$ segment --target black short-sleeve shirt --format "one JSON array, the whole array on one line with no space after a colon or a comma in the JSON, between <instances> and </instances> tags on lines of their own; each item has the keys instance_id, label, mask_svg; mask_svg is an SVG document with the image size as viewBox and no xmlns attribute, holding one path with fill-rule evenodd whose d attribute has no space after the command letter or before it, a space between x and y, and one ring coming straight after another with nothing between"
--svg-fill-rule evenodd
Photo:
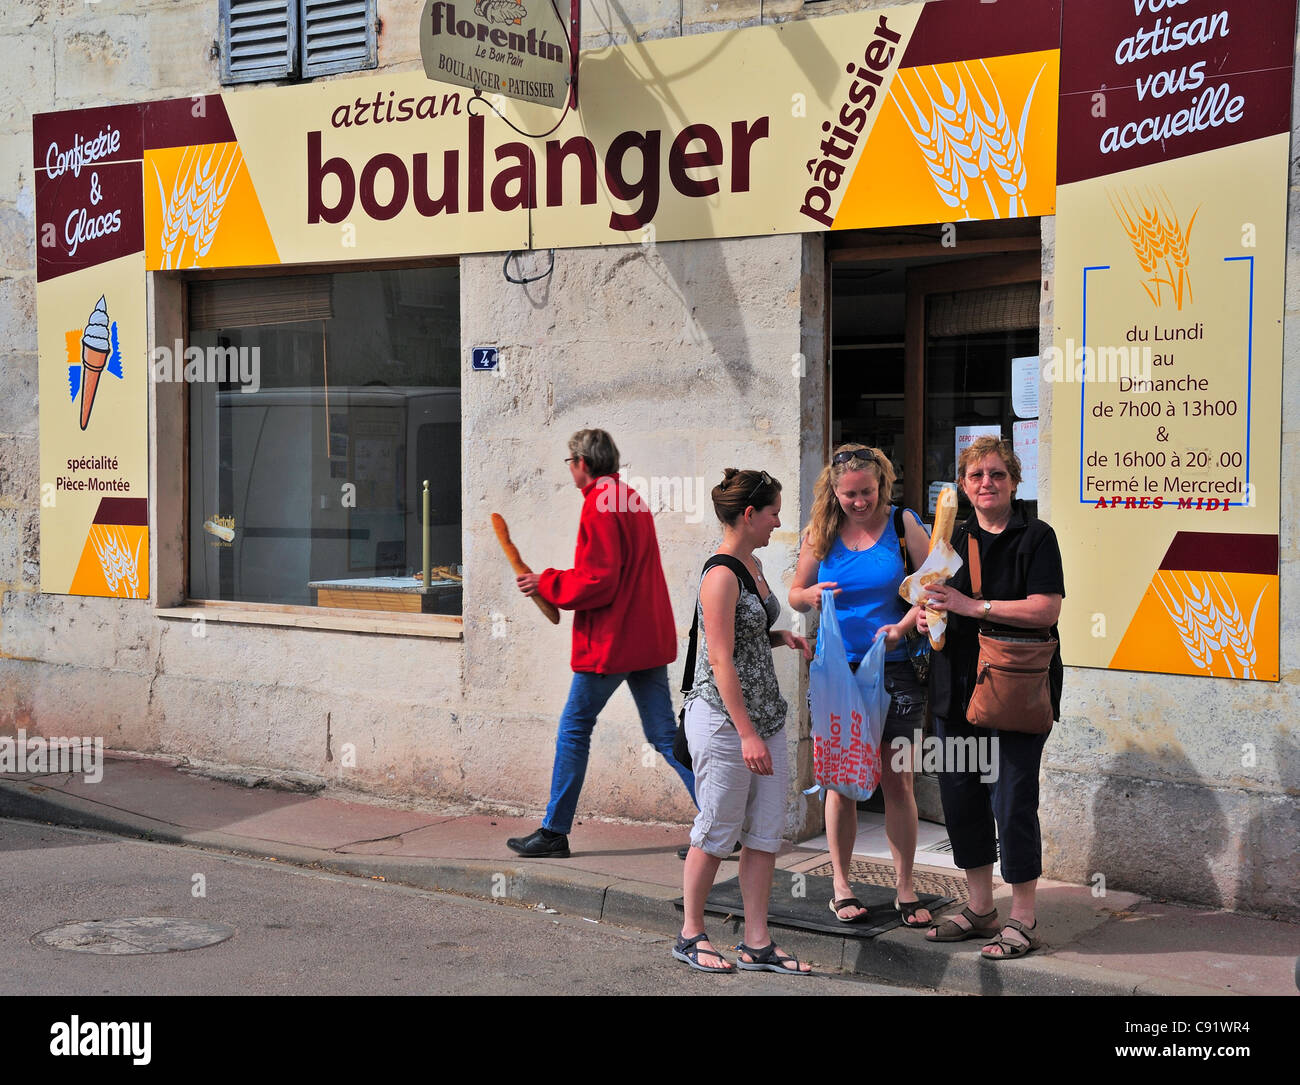
<instances>
[{"instance_id":1,"label":"black short-sleeve shirt","mask_svg":"<svg viewBox=\"0 0 1300 1085\"><path fill-rule=\"evenodd\" d=\"M952 545L965 563L949 583L964 594L973 595L967 549L967 535L974 535L979 544L983 598L990 600L1020 600L1034 594L1066 594L1060 550L1054 531L1046 522L1029 517L1022 502L1015 500L1007 527L997 535L981 529L974 514L954 531ZM950 615L943 651L933 653L931 673L931 703L936 714L948 719L965 719L978 661L978 619ZM1059 644L1048 671L1054 718L1059 720L1063 673ZM989 629L1024 633L1024 627L1004 626L992 621L986 624ZM1049 632L1059 638L1055 624Z\"/></svg>"}]
</instances>

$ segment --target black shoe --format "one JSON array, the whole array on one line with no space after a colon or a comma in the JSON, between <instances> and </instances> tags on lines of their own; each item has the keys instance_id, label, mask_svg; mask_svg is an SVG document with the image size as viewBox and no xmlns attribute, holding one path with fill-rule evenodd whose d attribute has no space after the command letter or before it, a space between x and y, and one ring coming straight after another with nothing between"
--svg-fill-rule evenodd
<instances>
[{"instance_id":1,"label":"black shoe","mask_svg":"<svg viewBox=\"0 0 1300 1085\"><path fill-rule=\"evenodd\" d=\"M691 846L688 842L688 844L678 849L676 854L679 859L684 861L687 857ZM741 849L741 844L737 841L733 848L732 854L738 853Z\"/></svg>"},{"instance_id":2,"label":"black shoe","mask_svg":"<svg viewBox=\"0 0 1300 1085\"><path fill-rule=\"evenodd\" d=\"M544 858L548 857L563 858L571 857L566 835L553 832L544 828L540 828L529 836L521 838L509 838L506 845L521 856L535 858Z\"/></svg>"}]
</instances>

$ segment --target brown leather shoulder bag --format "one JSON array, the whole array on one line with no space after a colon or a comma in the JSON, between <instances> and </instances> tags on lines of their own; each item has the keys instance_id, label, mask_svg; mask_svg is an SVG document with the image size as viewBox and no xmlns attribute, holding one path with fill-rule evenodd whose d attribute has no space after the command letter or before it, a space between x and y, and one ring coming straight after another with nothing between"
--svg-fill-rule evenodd
<instances>
[{"instance_id":1,"label":"brown leather shoulder bag","mask_svg":"<svg viewBox=\"0 0 1300 1085\"><path fill-rule=\"evenodd\" d=\"M979 650L976 677L967 711L967 720L977 727L1046 735L1053 727L1053 716L1049 678L1049 667L1057 648L1057 641L1048 631L1026 629L1023 635L1004 631L993 632L981 626L978 635ZM969 533L967 550L974 599L982 599L982 582L978 540Z\"/></svg>"}]
</instances>

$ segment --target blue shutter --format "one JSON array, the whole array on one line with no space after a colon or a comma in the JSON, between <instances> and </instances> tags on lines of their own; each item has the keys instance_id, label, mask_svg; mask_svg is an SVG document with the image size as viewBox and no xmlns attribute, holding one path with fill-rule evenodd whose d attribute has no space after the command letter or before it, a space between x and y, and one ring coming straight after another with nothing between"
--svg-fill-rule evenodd
<instances>
[{"instance_id":1,"label":"blue shutter","mask_svg":"<svg viewBox=\"0 0 1300 1085\"><path fill-rule=\"evenodd\" d=\"M290 78L298 73L298 0L220 0L219 14L221 38L221 80L223 84Z\"/></svg>"},{"instance_id":2,"label":"blue shutter","mask_svg":"<svg viewBox=\"0 0 1300 1085\"><path fill-rule=\"evenodd\" d=\"M297 0L303 31L303 77L309 77L345 71L352 71L377 67L377 45L375 0Z\"/></svg>"}]
</instances>

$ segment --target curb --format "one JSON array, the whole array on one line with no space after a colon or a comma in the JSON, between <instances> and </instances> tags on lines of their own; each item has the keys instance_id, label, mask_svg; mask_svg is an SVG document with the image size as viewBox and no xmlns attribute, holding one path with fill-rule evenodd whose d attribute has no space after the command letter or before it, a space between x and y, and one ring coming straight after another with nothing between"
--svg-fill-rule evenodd
<instances>
[{"instance_id":1,"label":"curb","mask_svg":"<svg viewBox=\"0 0 1300 1085\"><path fill-rule=\"evenodd\" d=\"M678 923L673 902L681 895L678 888L613 878L579 870L548 868L529 863L346 854L218 832L187 830L174 824L67 795L30 780L0 782L0 817L96 830L156 842L250 855L332 872L488 900L540 903L566 914L672 936ZM933 944L915 932L898 929L867 940L783 927L780 942L796 954L826 966L898 986L982 995L1080 995L1103 996L1158 995L1223 995L1219 989L1053 959L1050 947L1013 963L983 961L973 943ZM738 941L743 933L741 918L714 919L715 930L725 929Z\"/></svg>"}]
</instances>

